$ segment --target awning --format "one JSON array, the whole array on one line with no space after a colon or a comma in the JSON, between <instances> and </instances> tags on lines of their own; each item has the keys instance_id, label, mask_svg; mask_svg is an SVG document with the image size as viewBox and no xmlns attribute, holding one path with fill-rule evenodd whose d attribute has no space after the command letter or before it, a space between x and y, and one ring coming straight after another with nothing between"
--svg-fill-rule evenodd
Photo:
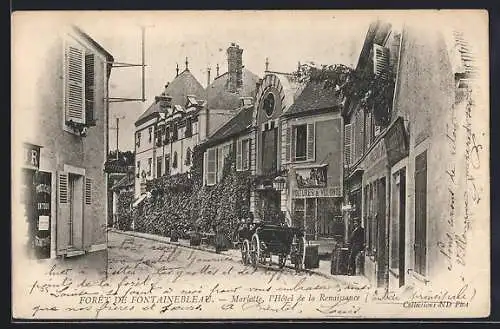
<instances>
[{"instance_id":1,"label":"awning","mask_svg":"<svg viewBox=\"0 0 500 329\"><path fill-rule=\"evenodd\" d=\"M134 208L138 206L147 196L147 194L143 194L137 198L132 205L133 208L134 206Z\"/></svg>"}]
</instances>

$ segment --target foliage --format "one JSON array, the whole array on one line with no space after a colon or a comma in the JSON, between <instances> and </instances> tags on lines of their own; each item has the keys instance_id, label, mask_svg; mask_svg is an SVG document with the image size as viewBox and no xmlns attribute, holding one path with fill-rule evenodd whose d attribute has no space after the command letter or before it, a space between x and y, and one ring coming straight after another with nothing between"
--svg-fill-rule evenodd
<instances>
[{"instance_id":1,"label":"foliage","mask_svg":"<svg viewBox=\"0 0 500 329\"><path fill-rule=\"evenodd\" d=\"M344 65L322 65L318 68L315 63L311 62L306 64L300 65L296 72L294 72L292 76L295 81L299 83L318 82L324 82L324 88L329 89L334 89L342 97L353 103L359 102L362 107L367 110L373 112L377 125L386 125L389 121L395 82L395 77L392 71L388 70L384 76L377 76L370 70L354 70Z\"/></svg>"},{"instance_id":2,"label":"foliage","mask_svg":"<svg viewBox=\"0 0 500 329\"><path fill-rule=\"evenodd\" d=\"M119 151L118 154L118 160L116 154L116 150L113 150L108 153L108 159L109 161L116 160L118 165L127 166L134 166L135 162L135 152L131 151L123 151L125 152Z\"/></svg>"},{"instance_id":3,"label":"foliage","mask_svg":"<svg viewBox=\"0 0 500 329\"><path fill-rule=\"evenodd\" d=\"M123 192L118 195L117 216L117 228L121 230L130 230L133 217L131 206L134 199L134 192Z\"/></svg>"},{"instance_id":4,"label":"foliage","mask_svg":"<svg viewBox=\"0 0 500 329\"><path fill-rule=\"evenodd\" d=\"M189 231L209 232L214 230L227 236L231 236L238 220L249 213L249 174L235 171L235 157L231 153L225 159L222 179L213 186L203 186L203 152L202 148L194 147L193 152L193 164L189 173L161 177L148 182L147 189L151 194L151 198L145 200L136 212L136 227L138 231L167 236L174 230L178 230L183 238L189 238Z\"/></svg>"}]
</instances>

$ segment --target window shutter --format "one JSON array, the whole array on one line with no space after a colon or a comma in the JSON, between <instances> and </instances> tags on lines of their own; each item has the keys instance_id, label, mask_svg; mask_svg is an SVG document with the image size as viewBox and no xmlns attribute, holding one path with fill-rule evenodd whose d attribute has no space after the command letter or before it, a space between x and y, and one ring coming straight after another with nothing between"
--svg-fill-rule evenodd
<instances>
[{"instance_id":1,"label":"window shutter","mask_svg":"<svg viewBox=\"0 0 500 329\"><path fill-rule=\"evenodd\" d=\"M70 203L69 178L67 172L58 172L57 197L58 202L57 207L56 230L56 247L58 255L63 253L68 248L70 240L69 233L70 229L69 225L70 215Z\"/></svg>"},{"instance_id":2,"label":"window shutter","mask_svg":"<svg viewBox=\"0 0 500 329\"><path fill-rule=\"evenodd\" d=\"M216 176L217 181L220 181L222 179L222 175L224 163L224 156L222 150L220 147L216 149L217 167L217 178Z\"/></svg>"},{"instance_id":3,"label":"window shutter","mask_svg":"<svg viewBox=\"0 0 500 329\"><path fill-rule=\"evenodd\" d=\"M240 140L238 140L236 144L236 169L238 170L242 170L242 141Z\"/></svg>"},{"instance_id":4,"label":"window shutter","mask_svg":"<svg viewBox=\"0 0 500 329\"><path fill-rule=\"evenodd\" d=\"M366 116L365 128L366 144L368 147L371 143L372 139L372 132L371 125L372 127L371 121L372 119L371 114L369 111Z\"/></svg>"},{"instance_id":5,"label":"window shutter","mask_svg":"<svg viewBox=\"0 0 500 329\"><path fill-rule=\"evenodd\" d=\"M91 205L92 203L92 179L86 177L85 180L85 204L87 205Z\"/></svg>"},{"instance_id":6,"label":"window shutter","mask_svg":"<svg viewBox=\"0 0 500 329\"><path fill-rule=\"evenodd\" d=\"M209 150L208 149L207 160L207 185L214 185L216 182L216 149L214 148Z\"/></svg>"},{"instance_id":7,"label":"window shutter","mask_svg":"<svg viewBox=\"0 0 500 329\"><path fill-rule=\"evenodd\" d=\"M95 112L95 58L94 54L86 54L85 57L85 117L87 125L95 125L95 119L96 121Z\"/></svg>"},{"instance_id":8,"label":"window shutter","mask_svg":"<svg viewBox=\"0 0 500 329\"><path fill-rule=\"evenodd\" d=\"M247 139L243 141L242 142L242 170L248 170L249 168L249 140Z\"/></svg>"},{"instance_id":9,"label":"window shutter","mask_svg":"<svg viewBox=\"0 0 500 329\"><path fill-rule=\"evenodd\" d=\"M427 222L426 212L427 184L427 166L426 151L416 157L415 162L415 243L414 247L415 257L415 270L422 275L426 275L426 244L427 236L426 238Z\"/></svg>"},{"instance_id":10,"label":"window shutter","mask_svg":"<svg viewBox=\"0 0 500 329\"><path fill-rule=\"evenodd\" d=\"M344 139L344 151L345 163L346 165L350 165L351 161L351 157L352 137L352 125L350 124L346 124L345 126Z\"/></svg>"},{"instance_id":11,"label":"window shutter","mask_svg":"<svg viewBox=\"0 0 500 329\"><path fill-rule=\"evenodd\" d=\"M387 75L389 67L389 49L379 45L375 44L373 46L373 57L374 73L375 75L383 78L387 78Z\"/></svg>"},{"instance_id":12,"label":"window shutter","mask_svg":"<svg viewBox=\"0 0 500 329\"><path fill-rule=\"evenodd\" d=\"M291 148L291 161L295 161L296 153L296 142L297 144L296 137L296 128L292 126L290 129L291 129L291 139L292 143Z\"/></svg>"},{"instance_id":13,"label":"window shutter","mask_svg":"<svg viewBox=\"0 0 500 329\"><path fill-rule=\"evenodd\" d=\"M315 124L313 123L311 124L307 124L307 160L314 160L315 156Z\"/></svg>"},{"instance_id":14,"label":"window shutter","mask_svg":"<svg viewBox=\"0 0 500 329\"><path fill-rule=\"evenodd\" d=\"M84 50L80 47L72 44L67 46L67 50L65 57L66 70L65 110L66 122L85 123L84 84L84 72L85 68L84 57Z\"/></svg>"},{"instance_id":15,"label":"window shutter","mask_svg":"<svg viewBox=\"0 0 500 329\"><path fill-rule=\"evenodd\" d=\"M289 128L286 128L285 145L285 152L286 152L285 156L285 160L286 162L290 162L291 152L291 128L287 127Z\"/></svg>"}]
</instances>

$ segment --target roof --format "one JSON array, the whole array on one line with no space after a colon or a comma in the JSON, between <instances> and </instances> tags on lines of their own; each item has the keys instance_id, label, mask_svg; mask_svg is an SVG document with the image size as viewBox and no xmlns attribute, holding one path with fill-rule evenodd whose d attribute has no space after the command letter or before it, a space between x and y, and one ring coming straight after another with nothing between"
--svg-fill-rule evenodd
<instances>
[{"instance_id":1,"label":"roof","mask_svg":"<svg viewBox=\"0 0 500 329\"><path fill-rule=\"evenodd\" d=\"M198 98L205 98L205 91L203 87L187 68L181 73L175 77L173 81L169 83L165 89L165 94L172 97L172 105L178 105L182 106L186 105L187 96L194 96ZM142 113L136 121L134 125L138 126L139 125L151 117L155 116L162 111L158 102L153 102L146 111Z\"/></svg>"},{"instance_id":2,"label":"roof","mask_svg":"<svg viewBox=\"0 0 500 329\"><path fill-rule=\"evenodd\" d=\"M81 35L90 43L97 49L101 52L106 56L108 62L113 62L114 60L113 56L99 44L91 37L80 28L78 26L74 25L73 24L73 28Z\"/></svg>"},{"instance_id":3,"label":"roof","mask_svg":"<svg viewBox=\"0 0 500 329\"><path fill-rule=\"evenodd\" d=\"M119 188L126 187L134 185L135 181L134 180L134 175L128 174L121 178L112 188L114 190Z\"/></svg>"},{"instance_id":4,"label":"roof","mask_svg":"<svg viewBox=\"0 0 500 329\"><path fill-rule=\"evenodd\" d=\"M241 108L239 112L219 129L212 135L206 143L206 145L212 145L226 140L245 131L246 129L251 127L252 123L253 115L253 109L254 109L253 105Z\"/></svg>"},{"instance_id":5,"label":"roof","mask_svg":"<svg viewBox=\"0 0 500 329\"><path fill-rule=\"evenodd\" d=\"M317 82L309 81L295 101L286 112L282 116L288 116L301 115L313 111L326 109L341 106L342 100L332 88L325 88L325 82Z\"/></svg>"},{"instance_id":6,"label":"roof","mask_svg":"<svg viewBox=\"0 0 500 329\"><path fill-rule=\"evenodd\" d=\"M259 77L254 73L243 67L242 72L242 87L235 93L228 91L229 76L228 72L218 76L214 80L206 89L206 93L208 100L208 106L212 109L223 109L232 110L237 109L240 105L240 97L254 97L256 90L256 84L259 80Z\"/></svg>"}]
</instances>

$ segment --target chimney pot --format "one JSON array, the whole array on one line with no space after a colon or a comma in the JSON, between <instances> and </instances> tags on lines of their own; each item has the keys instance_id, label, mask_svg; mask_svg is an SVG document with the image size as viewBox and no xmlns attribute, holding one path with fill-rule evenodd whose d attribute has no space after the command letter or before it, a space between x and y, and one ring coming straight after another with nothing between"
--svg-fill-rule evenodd
<instances>
[{"instance_id":1,"label":"chimney pot","mask_svg":"<svg viewBox=\"0 0 500 329\"><path fill-rule=\"evenodd\" d=\"M242 54L243 50L234 44L233 42L230 47L227 49L228 61L229 86L229 91L236 92L238 88L240 88L242 84L242 67L243 69L242 60Z\"/></svg>"}]
</instances>

